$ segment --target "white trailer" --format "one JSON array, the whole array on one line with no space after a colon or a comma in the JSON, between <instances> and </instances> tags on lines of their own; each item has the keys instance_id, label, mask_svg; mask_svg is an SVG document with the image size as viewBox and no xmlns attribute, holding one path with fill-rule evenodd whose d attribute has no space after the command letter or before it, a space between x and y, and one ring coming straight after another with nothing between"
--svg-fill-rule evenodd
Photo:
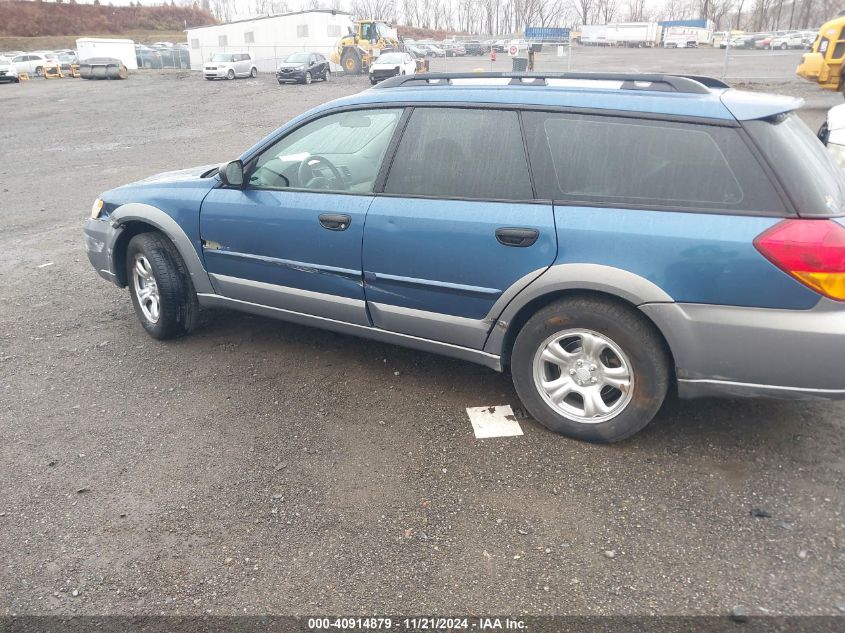
<instances>
[{"instance_id":1,"label":"white trailer","mask_svg":"<svg viewBox=\"0 0 845 633\"><path fill-rule=\"evenodd\" d=\"M687 27L671 26L664 29L664 35L663 44L665 48L691 48L710 44L713 37L713 32L709 29L694 27Z\"/></svg>"},{"instance_id":2,"label":"white trailer","mask_svg":"<svg viewBox=\"0 0 845 633\"><path fill-rule=\"evenodd\" d=\"M213 54L221 52L250 52L260 72L274 72L281 61L294 52L317 52L329 57L341 36L345 36L354 26L351 14L342 11L328 10L310 10L248 19L222 24L191 28L186 30L192 68L200 68ZM333 71L340 68L333 64Z\"/></svg>"},{"instance_id":3,"label":"white trailer","mask_svg":"<svg viewBox=\"0 0 845 633\"><path fill-rule=\"evenodd\" d=\"M616 45L632 47L655 47L660 45L662 38L662 28L657 22L630 22L626 23L615 23L606 25L606 37L608 42Z\"/></svg>"},{"instance_id":4,"label":"white trailer","mask_svg":"<svg viewBox=\"0 0 845 633\"><path fill-rule=\"evenodd\" d=\"M76 45L78 53L78 59L82 61L93 58L106 57L115 58L120 60L125 65L127 69L134 70L138 69L134 41L130 39L86 38L80 38L76 40Z\"/></svg>"},{"instance_id":5,"label":"white trailer","mask_svg":"<svg viewBox=\"0 0 845 633\"><path fill-rule=\"evenodd\" d=\"M607 25L601 24L603 25L583 25L580 30L580 42L582 45L603 46L610 44L607 39Z\"/></svg>"}]
</instances>

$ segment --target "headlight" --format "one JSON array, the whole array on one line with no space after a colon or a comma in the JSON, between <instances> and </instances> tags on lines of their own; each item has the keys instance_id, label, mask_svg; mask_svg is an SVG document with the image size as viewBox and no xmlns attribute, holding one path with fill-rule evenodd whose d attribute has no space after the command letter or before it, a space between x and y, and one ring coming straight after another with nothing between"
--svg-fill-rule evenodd
<instances>
[{"instance_id":1,"label":"headlight","mask_svg":"<svg viewBox=\"0 0 845 633\"><path fill-rule=\"evenodd\" d=\"M101 212L104 203L102 199L98 198L94 202L91 209L91 219L97 219Z\"/></svg>"}]
</instances>

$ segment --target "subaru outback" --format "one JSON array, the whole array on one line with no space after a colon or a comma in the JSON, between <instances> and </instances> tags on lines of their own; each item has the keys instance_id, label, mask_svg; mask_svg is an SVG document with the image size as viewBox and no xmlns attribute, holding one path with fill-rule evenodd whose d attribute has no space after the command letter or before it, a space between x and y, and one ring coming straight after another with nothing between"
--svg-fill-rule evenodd
<instances>
[{"instance_id":1,"label":"subaru outback","mask_svg":"<svg viewBox=\"0 0 845 633\"><path fill-rule=\"evenodd\" d=\"M128 290L138 318L151 337L165 339L190 332L201 307L234 309L456 357L511 373L519 398L533 417L551 430L588 441L619 441L639 431L655 416L671 389L681 397L744 396L820 399L845 398L845 180L820 143L795 113L799 99L738 91L712 78L665 75L472 73L396 77L359 94L328 103L300 115L226 164L164 174L106 192L96 201L84 230L88 257L101 276Z\"/></svg>"}]
</instances>

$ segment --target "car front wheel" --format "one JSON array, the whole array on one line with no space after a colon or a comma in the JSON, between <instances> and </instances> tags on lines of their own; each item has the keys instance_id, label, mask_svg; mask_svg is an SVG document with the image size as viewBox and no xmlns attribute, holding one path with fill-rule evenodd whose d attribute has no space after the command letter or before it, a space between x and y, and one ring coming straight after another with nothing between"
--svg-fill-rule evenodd
<instances>
[{"instance_id":1,"label":"car front wheel","mask_svg":"<svg viewBox=\"0 0 845 633\"><path fill-rule=\"evenodd\" d=\"M257 76L258 72L256 67L252 67L250 74L251 78L255 79Z\"/></svg>"},{"instance_id":2,"label":"car front wheel","mask_svg":"<svg viewBox=\"0 0 845 633\"><path fill-rule=\"evenodd\" d=\"M230 80L234 80L235 78L235 72L233 69L229 69L229 70L227 73L227 79Z\"/></svg>"},{"instance_id":3,"label":"car front wheel","mask_svg":"<svg viewBox=\"0 0 845 633\"><path fill-rule=\"evenodd\" d=\"M128 244L126 258L127 281L134 309L144 329L154 338L163 340L190 332L194 327L199 310L196 294L188 272L178 252L170 241L160 233L150 232L134 236Z\"/></svg>"},{"instance_id":4,"label":"car front wheel","mask_svg":"<svg viewBox=\"0 0 845 633\"><path fill-rule=\"evenodd\" d=\"M663 341L649 321L632 308L603 298L578 297L557 301L540 310L528 320L517 335L512 354L511 369L515 386L521 401L534 418L551 430L577 439L598 442L614 442L628 438L646 426L660 409L668 390L670 365Z\"/></svg>"},{"instance_id":5,"label":"car front wheel","mask_svg":"<svg viewBox=\"0 0 845 633\"><path fill-rule=\"evenodd\" d=\"M307 71L305 74L304 83L309 86L312 82L312 75L310 71Z\"/></svg>"}]
</instances>

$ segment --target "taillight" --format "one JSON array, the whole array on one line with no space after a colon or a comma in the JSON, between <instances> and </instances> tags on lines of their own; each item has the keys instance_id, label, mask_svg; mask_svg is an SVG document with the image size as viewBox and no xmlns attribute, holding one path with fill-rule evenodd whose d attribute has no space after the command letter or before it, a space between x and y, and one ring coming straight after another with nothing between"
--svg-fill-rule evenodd
<instances>
[{"instance_id":1,"label":"taillight","mask_svg":"<svg viewBox=\"0 0 845 633\"><path fill-rule=\"evenodd\" d=\"M845 227L832 220L824 220L797 219L783 221L769 229L754 240L755 247L775 265L799 281L822 295L838 301L845 301Z\"/></svg>"}]
</instances>

